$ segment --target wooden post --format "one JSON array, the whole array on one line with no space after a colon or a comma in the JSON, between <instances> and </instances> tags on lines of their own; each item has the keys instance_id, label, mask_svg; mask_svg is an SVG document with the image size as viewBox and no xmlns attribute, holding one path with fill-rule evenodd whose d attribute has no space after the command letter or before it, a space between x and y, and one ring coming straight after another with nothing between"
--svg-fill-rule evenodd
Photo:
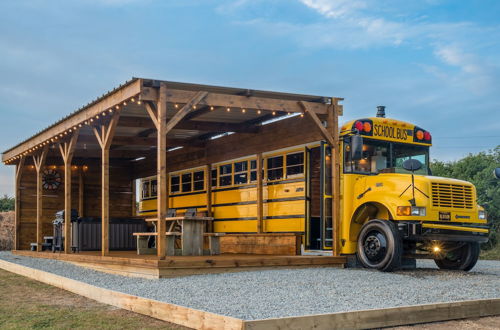
<instances>
[{"instance_id":1,"label":"wooden post","mask_svg":"<svg viewBox=\"0 0 500 330\"><path fill-rule=\"evenodd\" d=\"M162 233L166 233L166 223L165 219L168 211L168 202L169 198L168 191L167 158L167 134L172 129L187 115L191 112L194 107L209 94L206 92L199 92L192 98L167 122L167 90L166 83L161 82L156 106L148 103L145 104L146 109L157 129L157 183L158 187L157 202L157 232L159 233L157 237L157 254L160 259L166 257L166 236Z\"/></svg>"},{"instance_id":2,"label":"wooden post","mask_svg":"<svg viewBox=\"0 0 500 330\"><path fill-rule=\"evenodd\" d=\"M207 211L207 217L212 217L212 173L211 164L207 164L205 168L206 174L205 176L206 180L206 191ZM214 231L214 227L212 221L209 221L207 226L208 232L213 233Z\"/></svg>"},{"instance_id":3,"label":"wooden post","mask_svg":"<svg viewBox=\"0 0 500 330\"><path fill-rule=\"evenodd\" d=\"M48 145L42 149L42 151L39 155L33 156L33 159L37 173L37 181L36 212L36 235L37 251L41 252L41 244L43 240L42 216L43 214L43 196L42 175L43 169L48 151Z\"/></svg>"},{"instance_id":4,"label":"wooden post","mask_svg":"<svg viewBox=\"0 0 500 330\"><path fill-rule=\"evenodd\" d=\"M132 187L132 211L131 209L132 216L137 216L136 200L137 188L136 181L135 179L131 181Z\"/></svg>"},{"instance_id":5,"label":"wooden post","mask_svg":"<svg viewBox=\"0 0 500 330\"><path fill-rule=\"evenodd\" d=\"M166 255L166 237L164 233L166 232L166 223L165 219L167 215L168 207L168 193L167 170L167 111L166 84L162 83L161 82L159 96L157 104L157 185L157 214L158 218L157 227L158 234L157 239L157 256L163 259Z\"/></svg>"},{"instance_id":6,"label":"wooden post","mask_svg":"<svg viewBox=\"0 0 500 330\"><path fill-rule=\"evenodd\" d=\"M80 218L85 216L84 205L84 183L83 168L80 168L79 173L79 184L78 189L79 187L78 199L79 197L78 204L78 210Z\"/></svg>"},{"instance_id":7,"label":"wooden post","mask_svg":"<svg viewBox=\"0 0 500 330\"><path fill-rule=\"evenodd\" d=\"M116 111L107 125L100 125L100 131L95 127L93 128L96 137L101 147L102 154L101 159L102 164L101 167L101 219L102 225L101 248L101 254L104 256L109 255L109 151L118 121L120 113Z\"/></svg>"},{"instance_id":8,"label":"wooden post","mask_svg":"<svg viewBox=\"0 0 500 330\"><path fill-rule=\"evenodd\" d=\"M327 117L328 128L324 127L321 121L315 112L309 110L307 105L303 102L299 101L299 106L306 112L316 125L325 139L331 147L332 151L332 217L333 243L332 250L334 256L340 256L341 243L340 241L341 237L340 232L341 228L340 209L340 171L339 148L338 116L341 112L341 106L337 102L343 99L337 98L332 98L327 112L328 118Z\"/></svg>"},{"instance_id":9,"label":"wooden post","mask_svg":"<svg viewBox=\"0 0 500 330\"><path fill-rule=\"evenodd\" d=\"M21 156L19 163L16 165L15 174L15 219L14 242L14 247L13 245L14 250L18 250L20 247L20 241L19 237L20 231L20 204L21 198L20 189L21 177L25 160L25 156Z\"/></svg>"},{"instance_id":10,"label":"wooden post","mask_svg":"<svg viewBox=\"0 0 500 330\"><path fill-rule=\"evenodd\" d=\"M332 247L334 256L340 256L341 246L341 224L342 222L340 209L341 205L341 197L340 177L341 173L340 164L339 135L338 117L341 113L341 106L337 103L342 99L332 98L332 105L329 109L328 116L328 127L330 132L333 136L333 138L336 142L332 149L331 169L332 173L332 207L333 243Z\"/></svg>"},{"instance_id":11,"label":"wooden post","mask_svg":"<svg viewBox=\"0 0 500 330\"><path fill-rule=\"evenodd\" d=\"M257 156L257 212L257 232L260 233L264 233L263 207L263 171L262 165L263 161L262 155L260 152Z\"/></svg>"},{"instance_id":12,"label":"wooden post","mask_svg":"<svg viewBox=\"0 0 500 330\"><path fill-rule=\"evenodd\" d=\"M65 214L64 227L64 253L66 254L70 252L71 246L71 225L72 227L71 218L72 190L72 173L71 166L75 148L78 139L79 131L75 130L69 141L59 144L59 148L64 162L64 199L65 205L64 210Z\"/></svg>"}]
</instances>

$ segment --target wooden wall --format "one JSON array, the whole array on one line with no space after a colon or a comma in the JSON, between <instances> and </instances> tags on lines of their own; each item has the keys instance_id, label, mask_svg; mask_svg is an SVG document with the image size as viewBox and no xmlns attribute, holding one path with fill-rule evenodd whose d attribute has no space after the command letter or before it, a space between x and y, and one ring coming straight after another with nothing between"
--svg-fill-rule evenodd
<instances>
[{"instance_id":1,"label":"wooden wall","mask_svg":"<svg viewBox=\"0 0 500 330\"><path fill-rule=\"evenodd\" d=\"M168 153L167 160L167 169L169 172L187 168L195 167L250 155L317 141L323 139L316 125L306 116L303 118L299 116L262 126L260 133L239 133L206 142L208 143L205 149L185 148ZM133 174L134 178L139 178L156 175L156 158L146 158L145 160L135 163Z\"/></svg>"},{"instance_id":2,"label":"wooden wall","mask_svg":"<svg viewBox=\"0 0 500 330\"><path fill-rule=\"evenodd\" d=\"M72 208L78 210L79 204L79 171L83 172L83 180L84 216L100 217L101 209L101 168L99 159L91 159L83 160L79 159L73 162L79 165L77 169L72 170ZM20 187L20 226L19 237L20 249L29 249L30 243L36 242L36 170L32 165L28 165L23 168ZM110 217L128 217L132 215L132 189L131 168L127 162L119 161L110 161ZM43 190L43 201L42 228L44 236L52 236L53 230L52 222L55 218L55 212L64 209L64 167L60 165L60 160L48 158L46 168L54 169L61 175L62 183L56 191Z\"/></svg>"}]
</instances>

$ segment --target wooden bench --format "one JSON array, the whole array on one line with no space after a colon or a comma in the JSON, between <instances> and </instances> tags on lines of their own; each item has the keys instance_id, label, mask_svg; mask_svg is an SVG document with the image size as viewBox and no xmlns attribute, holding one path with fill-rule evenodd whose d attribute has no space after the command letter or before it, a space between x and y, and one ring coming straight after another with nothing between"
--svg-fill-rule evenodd
<instances>
[{"instance_id":1,"label":"wooden bench","mask_svg":"<svg viewBox=\"0 0 500 330\"><path fill-rule=\"evenodd\" d=\"M226 234L224 233L204 233L204 237L208 237L209 243L209 255L219 255L220 253L220 237L224 236Z\"/></svg>"},{"instance_id":2,"label":"wooden bench","mask_svg":"<svg viewBox=\"0 0 500 330\"><path fill-rule=\"evenodd\" d=\"M137 237L137 255L152 254L156 254L158 249L154 248L149 248L148 243L149 237L154 236L158 236L158 232L145 232L141 233L133 233L133 236ZM175 242L176 238L181 236L181 232L166 232L166 255L172 256L175 255Z\"/></svg>"}]
</instances>

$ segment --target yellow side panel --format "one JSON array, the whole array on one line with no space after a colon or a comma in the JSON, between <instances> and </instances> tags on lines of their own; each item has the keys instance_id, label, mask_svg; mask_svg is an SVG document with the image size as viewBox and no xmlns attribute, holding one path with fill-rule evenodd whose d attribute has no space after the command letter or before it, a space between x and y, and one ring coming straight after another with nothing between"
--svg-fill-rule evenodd
<instances>
[{"instance_id":1,"label":"yellow side panel","mask_svg":"<svg viewBox=\"0 0 500 330\"><path fill-rule=\"evenodd\" d=\"M257 217L257 204L251 204L249 205L234 205L230 206L214 207L214 217L218 219L229 218L238 218Z\"/></svg>"},{"instance_id":2,"label":"yellow side panel","mask_svg":"<svg viewBox=\"0 0 500 330\"><path fill-rule=\"evenodd\" d=\"M299 232L304 231L304 222L305 222L304 218L294 218L290 219L274 219L264 220L264 228L266 232L285 232L292 231Z\"/></svg>"},{"instance_id":3,"label":"yellow side panel","mask_svg":"<svg viewBox=\"0 0 500 330\"><path fill-rule=\"evenodd\" d=\"M246 188L244 189L236 189L224 191L217 191L213 193L212 204L217 205L215 204L235 203L253 201L257 201L257 193L256 188Z\"/></svg>"},{"instance_id":4,"label":"yellow side panel","mask_svg":"<svg viewBox=\"0 0 500 330\"><path fill-rule=\"evenodd\" d=\"M270 199L287 198L294 197L305 196L305 182L293 182L291 183L284 183L272 185L265 186L263 190L264 199Z\"/></svg>"},{"instance_id":5,"label":"yellow side panel","mask_svg":"<svg viewBox=\"0 0 500 330\"><path fill-rule=\"evenodd\" d=\"M176 208L176 209L188 207L197 207L201 210L203 206L205 210L206 208L206 193L202 193L200 194L188 195L180 196L176 196L174 195L170 197L170 203L169 207L172 208Z\"/></svg>"},{"instance_id":6,"label":"yellow side panel","mask_svg":"<svg viewBox=\"0 0 500 330\"><path fill-rule=\"evenodd\" d=\"M296 200L298 201L293 201L273 202L264 204L264 214L267 216L272 216L301 215L305 215L305 200Z\"/></svg>"},{"instance_id":7,"label":"yellow side panel","mask_svg":"<svg viewBox=\"0 0 500 330\"><path fill-rule=\"evenodd\" d=\"M157 200L155 199L150 199L148 200L144 200L139 202L139 215L145 215L149 216L150 215L156 215L157 205Z\"/></svg>"},{"instance_id":8,"label":"yellow side panel","mask_svg":"<svg viewBox=\"0 0 500 330\"><path fill-rule=\"evenodd\" d=\"M214 221L214 231L217 232L257 232L257 220L241 220L239 221Z\"/></svg>"}]
</instances>

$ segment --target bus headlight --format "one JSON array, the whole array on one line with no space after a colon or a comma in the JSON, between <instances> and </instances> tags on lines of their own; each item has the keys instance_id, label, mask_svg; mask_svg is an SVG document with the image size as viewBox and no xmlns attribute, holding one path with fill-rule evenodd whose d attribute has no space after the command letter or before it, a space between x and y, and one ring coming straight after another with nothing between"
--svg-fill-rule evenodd
<instances>
[{"instance_id":1,"label":"bus headlight","mask_svg":"<svg viewBox=\"0 0 500 330\"><path fill-rule=\"evenodd\" d=\"M478 218L481 220L486 220L487 216L485 211L483 210L479 210L478 213Z\"/></svg>"},{"instance_id":2,"label":"bus headlight","mask_svg":"<svg viewBox=\"0 0 500 330\"><path fill-rule=\"evenodd\" d=\"M397 209L397 215L400 216L425 216L426 214L426 208L424 207L401 206L400 206L398 206Z\"/></svg>"}]
</instances>

